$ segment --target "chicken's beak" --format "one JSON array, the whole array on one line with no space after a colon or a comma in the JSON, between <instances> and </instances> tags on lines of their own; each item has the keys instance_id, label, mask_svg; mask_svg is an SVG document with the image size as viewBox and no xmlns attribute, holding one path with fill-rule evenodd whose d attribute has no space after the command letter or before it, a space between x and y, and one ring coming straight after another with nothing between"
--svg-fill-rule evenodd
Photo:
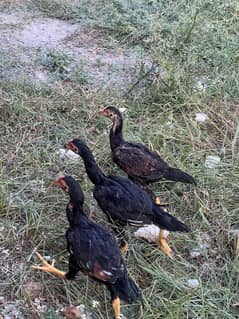
<instances>
[{"instance_id":1,"label":"chicken's beak","mask_svg":"<svg viewBox=\"0 0 239 319\"><path fill-rule=\"evenodd\" d=\"M68 141L64 146L65 148L72 151L77 154L79 154L78 148L76 147L72 141Z\"/></svg>"},{"instance_id":2,"label":"chicken's beak","mask_svg":"<svg viewBox=\"0 0 239 319\"><path fill-rule=\"evenodd\" d=\"M65 143L64 148L69 149L70 149L70 147L68 143L69 142Z\"/></svg>"},{"instance_id":3,"label":"chicken's beak","mask_svg":"<svg viewBox=\"0 0 239 319\"><path fill-rule=\"evenodd\" d=\"M52 182L50 183L49 187L62 187L62 180L64 179L64 175L60 174L59 174L57 178Z\"/></svg>"},{"instance_id":4,"label":"chicken's beak","mask_svg":"<svg viewBox=\"0 0 239 319\"><path fill-rule=\"evenodd\" d=\"M65 143L64 147L69 150L74 151L73 146L71 141L67 141L69 142Z\"/></svg>"},{"instance_id":5,"label":"chicken's beak","mask_svg":"<svg viewBox=\"0 0 239 319\"><path fill-rule=\"evenodd\" d=\"M49 185L49 187L60 187L61 186L60 182L56 180L56 181L51 182Z\"/></svg>"}]
</instances>

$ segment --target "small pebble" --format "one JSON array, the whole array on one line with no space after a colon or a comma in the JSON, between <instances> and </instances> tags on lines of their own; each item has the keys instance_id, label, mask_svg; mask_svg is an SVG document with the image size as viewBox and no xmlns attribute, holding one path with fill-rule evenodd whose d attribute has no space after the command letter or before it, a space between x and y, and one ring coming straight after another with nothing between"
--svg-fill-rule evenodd
<instances>
[{"instance_id":1,"label":"small pebble","mask_svg":"<svg viewBox=\"0 0 239 319\"><path fill-rule=\"evenodd\" d=\"M220 161L220 157L218 156L213 156L209 155L208 157L207 155L205 162L205 166L206 168L210 168L210 169L214 168L218 165Z\"/></svg>"},{"instance_id":2,"label":"small pebble","mask_svg":"<svg viewBox=\"0 0 239 319\"><path fill-rule=\"evenodd\" d=\"M99 307L100 303L98 301L94 300L92 302L92 307L95 308Z\"/></svg>"},{"instance_id":3,"label":"small pebble","mask_svg":"<svg viewBox=\"0 0 239 319\"><path fill-rule=\"evenodd\" d=\"M190 288L197 288L199 285L199 281L196 279L188 279L187 283Z\"/></svg>"},{"instance_id":4,"label":"small pebble","mask_svg":"<svg viewBox=\"0 0 239 319\"><path fill-rule=\"evenodd\" d=\"M60 158L62 159L66 158L70 159L74 161L78 160L80 157L79 155L74 152L70 150L62 149L59 150Z\"/></svg>"},{"instance_id":5,"label":"small pebble","mask_svg":"<svg viewBox=\"0 0 239 319\"><path fill-rule=\"evenodd\" d=\"M199 250L197 249L193 250L192 250L190 254L191 256L191 257L195 258L200 256L201 254Z\"/></svg>"},{"instance_id":6,"label":"small pebble","mask_svg":"<svg viewBox=\"0 0 239 319\"><path fill-rule=\"evenodd\" d=\"M44 259L47 261L51 261L52 257L51 259L51 256L47 255L48 256L44 256Z\"/></svg>"},{"instance_id":7,"label":"small pebble","mask_svg":"<svg viewBox=\"0 0 239 319\"><path fill-rule=\"evenodd\" d=\"M158 241L160 230L161 229L157 226L153 224L149 225L148 225L138 228L137 230L134 234L134 237L144 239L151 243L157 243ZM165 230L164 231L164 237L166 237L169 235L169 231Z\"/></svg>"},{"instance_id":8,"label":"small pebble","mask_svg":"<svg viewBox=\"0 0 239 319\"><path fill-rule=\"evenodd\" d=\"M205 122L208 118L207 114L203 113L196 113L195 116L195 120L200 123L201 123Z\"/></svg>"},{"instance_id":9,"label":"small pebble","mask_svg":"<svg viewBox=\"0 0 239 319\"><path fill-rule=\"evenodd\" d=\"M120 107L122 108L119 108L119 110L122 114L123 113L127 112L127 109L124 107Z\"/></svg>"}]
</instances>

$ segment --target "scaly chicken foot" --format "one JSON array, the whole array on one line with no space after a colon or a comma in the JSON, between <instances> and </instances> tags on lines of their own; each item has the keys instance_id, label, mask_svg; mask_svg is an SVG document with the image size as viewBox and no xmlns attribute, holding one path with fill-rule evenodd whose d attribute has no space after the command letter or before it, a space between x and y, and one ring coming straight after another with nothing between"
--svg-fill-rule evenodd
<instances>
[{"instance_id":1,"label":"scaly chicken foot","mask_svg":"<svg viewBox=\"0 0 239 319\"><path fill-rule=\"evenodd\" d=\"M114 311L115 317L115 319L125 319L125 316L120 313L120 298L119 297L115 298L112 302L112 306Z\"/></svg>"},{"instance_id":2,"label":"scaly chicken foot","mask_svg":"<svg viewBox=\"0 0 239 319\"><path fill-rule=\"evenodd\" d=\"M121 253L126 253L128 251L129 247L129 245L127 241L123 240L122 240L120 245L120 249Z\"/></svg>"},{"instance_id":3,"label":"scaly chicken foot","mask_svg":"<svg viewBox=\"0 0 239 319\"><path fill-rule=\"evenodd\" d=\"M172 258L172 254L171 256L172 250L168 244L168 240L164 235L164 233L163 229L160 229L159 237L158 241L159 239L159 245L160 249L164 252L164 254L170 258Z\"/></svg>"},{"instance_id":4,"label":"scaly chicken foot","mask_svg":"<svg viewBox=\"0 0 239 319\"><path fill-rule=\"evenodd\" d=\"M61 271L55 267L54 268L55 262L55 260L53 259L51 264L48 263L40 253L36 252L37 257L39 258L42 263L42 266L36 265L32 266L33 269L40 270L45 272L50 273L60 278L65 278L65 272Z\"/></svg>"},{"instance_id":5,"label":"scaly chicken foot","mask_svg":"<svg viewBox=\"0 0 239 319\"><path fill-rule=\"evenodd\" d=\"M161 201L159 197L157 195L155 199L155 204L158 205L162 204L161 203Z\"/></svg>"}]
</instances>

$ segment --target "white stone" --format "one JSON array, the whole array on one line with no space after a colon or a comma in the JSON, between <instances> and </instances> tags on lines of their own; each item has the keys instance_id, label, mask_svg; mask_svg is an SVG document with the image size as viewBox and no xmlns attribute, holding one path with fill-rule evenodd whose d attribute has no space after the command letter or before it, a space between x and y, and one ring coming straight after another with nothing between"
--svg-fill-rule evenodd
<instances>
[{"instance_id":1,"label":"white stone","mask_svg":"<svg viewBox=\"0 0 239 319\"><path fill-rule=\"evenodd\" d=\"M196 279L188 279L187 283L190 288L197 288L199 285L199 281Z\"/></svg>"},{"instance_id":2,"label":"white stone","mask_svg":"<svg viewBox=\"0 0 239 319\"><path fill-rule=\"evenodd\" d=\"M51 256L46 255L45 257L44 255L44 259L47 261L50 261L51 260Z\"/></svg>"},{"instance_id":3,"label":"white stone","mask_svg":"<svg viewBox=\"0 0 239 319\"><path fill-rule=\"evenodd\" d=\"M92 302L92 306L93 308L97 308L100 304L98 301L94 300Z\"/></svg>"},{"instance_id":4,"label":"white stone","mask_svg":"<svg viewBox=\"0 0 239 319\"><path fill-rule=\"evenodd\" d=\"M201 254L201 252L197 249L193 249L195 250L192 250L190 254L191 256L191 257L195 258L200 256Z\"/></svg>"},{"instance_id":5,"label":"white stone","mask_svg":"<svg viewBox=\"0 0 239 319\"><path fill-rule=\"evenodd\" d=\"M79 155L74 152L70 150L62 149L59 150L60 158L64 159L62 158L67 158L74 161L78 160L80 157Z\"/></svg>"},{"instance_id":6,"label":"white stone","mask_svg":"<svg viewBox=\"0 0 239 319\"><path fill-rule=\"evenodd\" d=\"M205 122L208 118L207 114L203 113L196 113L195 116L195 120L200 123L201 123Z\"/></svg>"},{"instance_id":7,"label":"white stone","mask_svg":"<svg viewBox=\"0 0 239 319\"><path fill-rule=\"evenodd\" d=\"M120 107L122 108L119 108L119 110L122 114L123 113L127 112L127 109L124 107Z\"/></svg>"},{"instance_id":8,"label":"white stone","mask_svg":"<svg viewBox=\"0 0 239 319\"><path fill-rule=\"evenodd\" d=\"M137 230L134 234L135 237L138 238L144 239L151 243L155 243L158 242L159 235L160 231L160 228L157 226L153 224L149 225L148 225L138 228ZM163 231L164 237L167 237L169 235L169 231L165 230Z\"/></svg>"},{"instance_id":9,"label":"white stone","mask_svg":"<svg viewBox=\"0 0 239 319\"><path fill-rule=\"evenodd\" d=\"M207 86L202 80L198 80L196 86L197 89L202 91L206 91L205 90Z\"/></svg>"},{"instance_id":10,"label":"white stone","mask_svg":"<svg viewBox=\"0 0 239 319\"><path fill-rule=\"evenodd\" d=\"M220 157L216 155L215 156L209 155L206 158L205 162L205 166L206 168L210 168L210 169L214 168L218 165L220 161Z\"/></svg>"}]
</instances>

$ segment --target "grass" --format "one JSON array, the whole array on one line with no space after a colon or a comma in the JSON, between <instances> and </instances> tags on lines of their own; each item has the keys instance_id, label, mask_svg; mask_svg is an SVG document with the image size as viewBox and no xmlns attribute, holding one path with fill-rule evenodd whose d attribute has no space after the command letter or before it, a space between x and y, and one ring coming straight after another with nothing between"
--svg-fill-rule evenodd
<instances>
[{"instance_id":1,"label":"grass","mask_svg":"<svg viewBox=\"0 0 239 319\"><path fill-rule=\"evenodd\" d=\"M30 83L1 81L0 119L1 179L0 208L0 241L1 293L8 302L15 302L26 318L57 318L55 311L66 305L83 303L92 309L92 300L100 300L100 306L92 310L97 318L112 318L112 313L109 296L105 288L89 280L81 273L73 283L64 282L53 277L35 272L30 267L36 260L33 256L35 247L44 254L56 258L60 269L67 269L67 254L64 234L66 229L65 208L67 198L61 192L47 187L59 172L73 175L80 180L86 197L85 208L92 218L107 225L105 218L92 197L92 186L86 176L81 162L71 162L60 159L58 151L68 139L78 136L84 137L105 172L123 174L111 161L108 137L109 123L98 116L98 109L109 101L126 108L124 132L126 138L147 144L170 163L187 171L197 178L198 186L194 187L162 181L152 186L172 212L193 229L190 235L173 234L171 243L176 254L173 260L167 259L157 248L135 239L131 235L129 252L126 257L129 272L142 288L145 306L141 319L166 318L221 318L230 319L238 317L238 258L234 249L234 229L238 229L238 179L239 175L238 134L239 119L238 98L238 40L238 2L234 0L226 2L188 1L103 1L92 2L80 1L41 0L37 1L26 1L25 8L30 11L37 7L41 14L67 20L79 21L89 27L101 29L107 34L116 38L119 46L141 47L154 64L152 70L148 64L138 69L138 80L135 85L127 88L128 93L121 97L110 91L105 92L90 86L86 89L78 81L54 86L36 86ZM40 313L25 286L31 280L42 285L43 293L41 301L48 309ZM209 240L209 248L203 250L198 258L192 258L190 252L198 246L199 237L206 235ZM207 155L218 155L222 159L215 169L206 169L204 163ZM121 311L129 318L135 318L138 311L138 305L125 305ZM53 72L65 67L66 60L64 55L56 55L57 65ZM200 124L195 121L195 114L200 112L207 113L208 121ZM196 289L189 289L186 282L190 278L197 278L201 285ZM0 308L0 316L5 313ZM9 3L4 0L6 9Z\"/></svg>"},{"instance_id":2,"label":"grass","mask_svg":"<svg viewBox=\"0 0 239 319\"><path fill-rule=\"evenodd\" d=\"M50 50L47 52L41 52L40 57L40 64L45 67L45 69L51 72L59 75L62 80L66 78L69 72L69 67L70 61L68 56L63 52L62 52Z\"/></svg>"}]
</instances>

